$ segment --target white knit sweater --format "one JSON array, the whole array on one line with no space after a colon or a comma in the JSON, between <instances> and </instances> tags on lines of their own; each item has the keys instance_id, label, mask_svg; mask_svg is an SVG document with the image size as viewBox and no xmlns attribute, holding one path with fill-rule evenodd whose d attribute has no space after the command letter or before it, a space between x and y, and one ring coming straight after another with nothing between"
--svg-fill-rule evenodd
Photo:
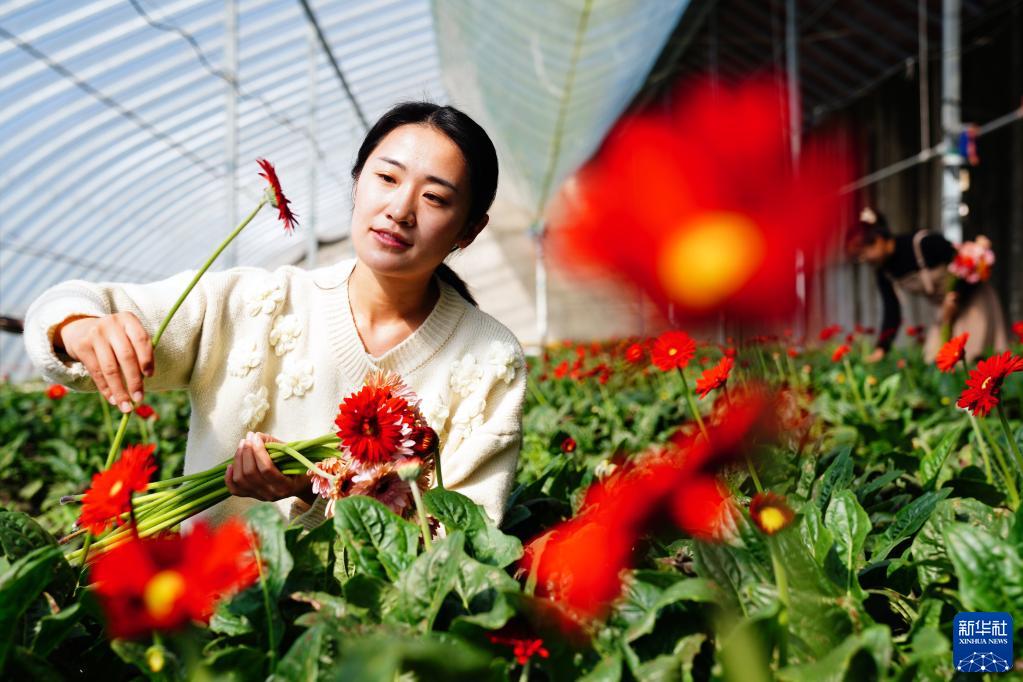
<instances>
[{"instance_id":1,"label":"white knit sweater","mask_svg":"<svg viewBox=\"0 0 1023 682\"><path fill-rule=\"evenodd\" d=\"M496 320L469 304L450 285L440 282L441 296L430 315L413 334L380 357L369 356L359 337L348 300L348 281L355 259L310 272L293 266L271 271L246 267L205 274L165 330L155 355L155 376L146 379L146 391L187 387L192 406L184 468L186 474L208 469L232 457L240 439L250 430L268 433L286 442L331 433L340 401L361 386L367 373L375 369L396 371L421 398L424 415L440 437L440 456L445 486L471 497L498 523L511 488L521 442L521 413L526 383L522 349L513 334ZM71 315L101 315L119 311L132 311L152 335L195 272L186 272L156 283L119 284L67 281L46 291L27 311L24 340L30 357L48 380L80 390L96 390L82 363L64 364L52 350L53 329ZM275 503L283 514L301 515L300 522L308 528L323 520L323 504L309 508L295 497ZM258 503L250 498L232 497L202 515L215 524Z\"/></svg>"}]
</instances>

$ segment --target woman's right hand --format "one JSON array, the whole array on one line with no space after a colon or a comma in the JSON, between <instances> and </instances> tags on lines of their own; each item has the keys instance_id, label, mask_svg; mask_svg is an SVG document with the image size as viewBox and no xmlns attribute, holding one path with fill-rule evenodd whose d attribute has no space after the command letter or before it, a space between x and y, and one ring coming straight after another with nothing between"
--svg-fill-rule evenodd
<instances>
[{"instance_id":1,"label":"woman's right hand","mask_svg":"<svg viewBox=\"0 0 1023 682\"><path fill-rule=\"evenodd\" d=\"M83 363L101 394L124 413L130 413L134 408L132 401L139 404L144 398L143 376L151 376L155 370L153 348L149 334L143 327L137 316L129 312L120 312L100 317L83 317L66 321L55 332L53 342L55 350L63 350L73 359Z\"/></svg>"}]
</instances>

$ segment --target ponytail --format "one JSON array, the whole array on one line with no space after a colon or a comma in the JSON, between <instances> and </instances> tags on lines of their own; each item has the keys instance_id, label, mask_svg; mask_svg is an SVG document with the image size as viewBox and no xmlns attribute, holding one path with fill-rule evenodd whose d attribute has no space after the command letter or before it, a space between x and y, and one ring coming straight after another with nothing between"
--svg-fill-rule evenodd
<instances>
[{"instance_id":1,"label":"ponytail","mask_svg":"<svg viewBox=\"0 0 1023 682\"><path fill-rule=\"evenodd\" d=\"M450 266L443 262L435 269L435 275L442 281L454 288L460 296L474 306L479 307L477 302L470 292L468 286Z\"/></svg>"}]
</instances>

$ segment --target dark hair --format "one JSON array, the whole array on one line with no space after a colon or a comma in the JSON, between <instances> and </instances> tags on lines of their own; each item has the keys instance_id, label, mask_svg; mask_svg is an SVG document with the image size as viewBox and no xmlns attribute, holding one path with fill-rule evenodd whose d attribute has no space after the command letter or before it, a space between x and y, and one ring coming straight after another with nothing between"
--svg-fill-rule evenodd
<instances>
[{"instance_id":1,"label":"dark hair","mask_svg":"<svg viewBox=\"0 0 1023 682\"><path fill-rule=\"evenodd\" d=\"M477 224L487 213L495 198L498 178L498 163L495 147L484 129L465 113L453 107L422 101L410 101L397 104L384 114L379 119L368 132L358 151L351 173L353 180L357 181L369 156L386 135L402 125L419 124L431 126L442 132L458 146L465 160L469 175L470 203L466 229ZM441 263L434 274L443 281L455 288L461 296L472 304L477 305L466 284L446 263Z\"/></svg>"},{"instance_id":2,"label":"dark hair","mask_svg":"<svg viewBox=\"0 0 1023 682\"><path fill-rule=\"evenodd\" d=\"M859 220L849 231L846 237L846 248L849 253L871 245L881 239L891 239L892 235L888 222L884 214L875 209L864 209Z\"/></svg>"}]
</instances>

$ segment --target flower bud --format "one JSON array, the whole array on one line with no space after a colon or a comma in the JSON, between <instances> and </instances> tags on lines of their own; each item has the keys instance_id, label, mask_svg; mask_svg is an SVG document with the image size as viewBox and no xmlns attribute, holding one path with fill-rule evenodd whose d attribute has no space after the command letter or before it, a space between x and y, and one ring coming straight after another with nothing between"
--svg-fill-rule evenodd
<instances>
[{"instance_id":1,"label":"flower bud","mask_svg":"<svg viewBox=\"0 0 1023 682\"><path fill-rule=\"evenodd\" d=\"M420 476L422 469L422 460L418 457L412 457L404 460L397 464L396 471L400 479L407 482L416 480Z\"/></svg>"}]
</instances>

